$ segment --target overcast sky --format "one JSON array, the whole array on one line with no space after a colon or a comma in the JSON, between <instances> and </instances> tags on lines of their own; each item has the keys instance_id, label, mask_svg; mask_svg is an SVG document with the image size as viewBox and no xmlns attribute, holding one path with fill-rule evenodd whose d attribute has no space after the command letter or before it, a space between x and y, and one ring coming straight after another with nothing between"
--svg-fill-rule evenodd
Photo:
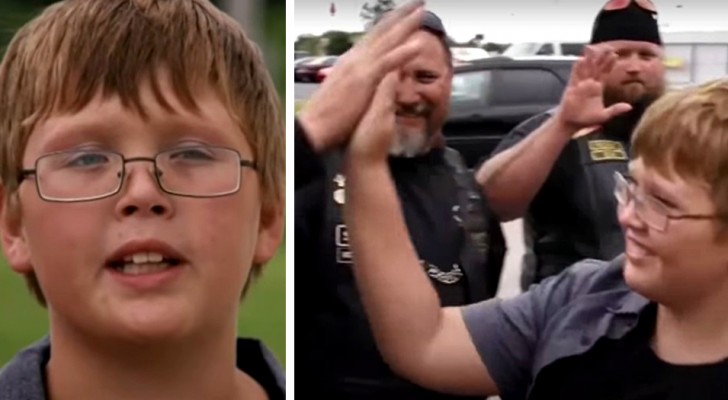
<instances>
[{"instance_id":1,"label":"overcast sky","mask_svg":"<svg viewBox=\"0 0 728 400\"><path fill-rule=\"evenodd\" d=\"M481 32L487 41L508 42L546 40L588 40L593 20L605 0L427 0L427 7L441 17L450 36L459 41L466 41ZM294 27L296 36L306 33L319 34L329 30L362 31L363 23L358 14L365 0L297 0L293 2L295 8ZM728 30L728 0L654 0L659 12L659 20L663 30L677 31L692 30ZM329 12L332 1L336 7L336 14L332 17ZM397 4L403 4L405 0L396 0Z\"/></svg>"}]
</instances>

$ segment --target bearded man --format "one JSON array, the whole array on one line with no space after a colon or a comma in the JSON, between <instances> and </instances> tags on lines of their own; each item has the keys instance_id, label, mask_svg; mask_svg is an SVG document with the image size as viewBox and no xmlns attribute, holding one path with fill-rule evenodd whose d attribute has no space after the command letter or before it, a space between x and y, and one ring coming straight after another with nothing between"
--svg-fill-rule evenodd
<instances>
[{"instance_id":1,"label":"bearded man","mask_svg":"<svg viewBox=\"0 0 728 400\"><path fill-rule=\"evenodd\" d=\"M526 246L521 283L524 290L547 277L558 274L568 266L583 259L610 260L625 250L624 236L617 219L613 177L615 172L626 174L630 153L630 140L634 129L648 106L664 93L665 73L662 44L658 28L656 8L650 0L612 0L607 2L597 16L593 27L591 45L586 47L586 57L600 68L596 79L584 80L587 71L582 62L578 64L557 108L531 118L515 128L499 145L478 170L477 179L492 209L503 222L524 217ZM594 101L603 103L602 107L589 107ZM599 92L602 96L589 96Z\"/></svg>"},{"instance_id":2,"label":"bearded man","mask_svg":"<svg viewBox=\"0 0 728 400\"><path fill-rule=\"evenodd\" d=\"M465 399L423 388L397 376L383 360L374 341L353 276L353 255L349 247L347 227L343 219L347 172L345 146L364 113L371 106L374 90L387 73L397 70L396 99L396 137L390 149L389 165L421 266L436 290L443 305L463 305L494 297L505 252L505 244L498 221L489 212L472 173L464 165L457 152L444 146L442 127L447 117L451 90L452 62L443 24L435 14L406 5L388 16L338 62L334 69L301 112L296 122L295 143L295 223L296 391L321 398L352 399L392 398L403 399Z\"/></svg>"}]
</instances>

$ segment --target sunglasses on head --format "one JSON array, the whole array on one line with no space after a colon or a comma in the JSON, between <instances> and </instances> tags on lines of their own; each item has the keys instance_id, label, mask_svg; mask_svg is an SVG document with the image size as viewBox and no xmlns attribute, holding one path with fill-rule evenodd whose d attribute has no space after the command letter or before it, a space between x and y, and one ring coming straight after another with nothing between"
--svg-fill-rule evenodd
<instances>
[{"instance_id":1,"label":"sunglasses on head","mask_svg":"<svg viewBox=\"0 0 728 400\"><path fill-rule=\"evenodd\" d=\"M607 11L618 10L626 8L634 1L640 8L653 12L657 12L656 6L654 4L651 0L610 0L604 5L603 9Z\"/></svg>"}]
</instances>

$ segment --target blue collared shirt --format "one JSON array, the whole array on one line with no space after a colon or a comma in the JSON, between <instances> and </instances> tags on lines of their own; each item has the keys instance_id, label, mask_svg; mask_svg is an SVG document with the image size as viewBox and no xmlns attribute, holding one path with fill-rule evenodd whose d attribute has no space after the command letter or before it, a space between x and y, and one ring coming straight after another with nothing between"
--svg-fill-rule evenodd
<instances>
[{"instance_id":1,"label":"blue collared shirt","mask_svg":"<svg viewBox=\"0 0 728 400\"><path fill-rule=\"evenodd\" d=\"M467 306L462 310L465 323L482 360L499 389L501 398L505 400L522 400L528 397L536 377L542 369L560 359L585 353L601 338L606 337L614 339L622 338L636 326L640 312L650 301L628 288L623 277L624 254L610 261L585 260L575 264L561 274L547 279L519 296L509 299L495 299Z\"/></svg>"}]
</instances>

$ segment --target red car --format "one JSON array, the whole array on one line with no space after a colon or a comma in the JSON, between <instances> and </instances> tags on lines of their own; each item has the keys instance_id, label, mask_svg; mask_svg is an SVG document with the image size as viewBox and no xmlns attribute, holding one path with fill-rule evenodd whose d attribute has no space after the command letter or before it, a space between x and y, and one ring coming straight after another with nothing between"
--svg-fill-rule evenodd
<instances>
[{"instance_id":1,"label":"red car","mask_svg":"<svg viewBox=\"0 0 728 400\"><path fill-rule=\"evenodd\" d=\"M326 78L333 68L333 65L332 67L328 67L320 69L317 74L316 79L317 82L321 82L326 79Z\"/></svg>"},{"instance_id":2,"label":"red car","mask_svg":"<svg viewBox=\"0 0 728 400\"><path fill-rule=\"evenodd\" d=\"M334 65L338 58L337 56L325 56L321 57L315 58L307 62L303 62L294 68L294 80L297 82L312 82L317 83L322 81L325 76L321 77L319 73L321 70L330 68Z\"/></svg>"}]
</instances>

